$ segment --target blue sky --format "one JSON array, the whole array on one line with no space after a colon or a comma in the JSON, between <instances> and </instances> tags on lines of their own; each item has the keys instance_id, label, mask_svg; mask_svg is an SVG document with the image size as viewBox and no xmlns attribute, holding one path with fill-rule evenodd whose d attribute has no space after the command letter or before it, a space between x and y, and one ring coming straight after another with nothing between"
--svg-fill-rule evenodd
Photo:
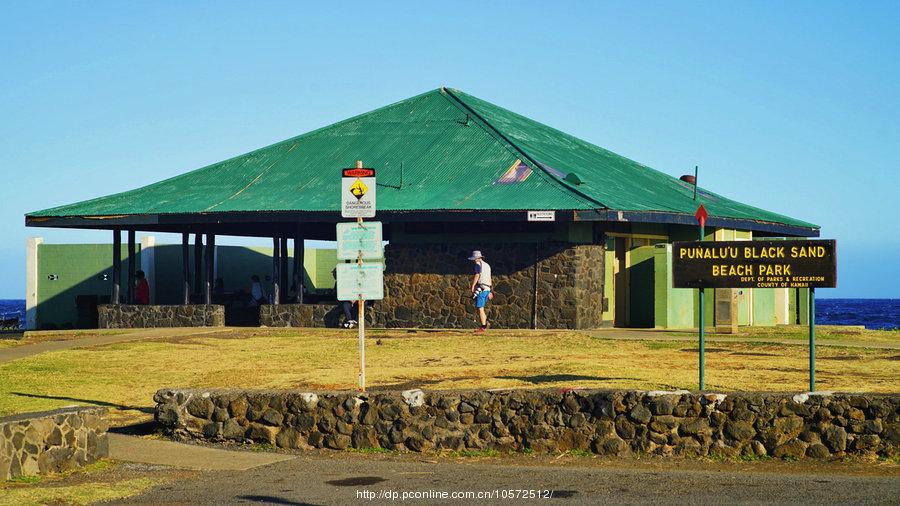
<instances>
[{"instance_id":1,"label":"blue sky","mask_svg":"<svg viewBox=\"0 0 900 506\"><path fill-rule=\"evenodd\" d=\"M900 126L900 2L430 2L28 2L0 4L0 231L0 298L23 298L25 237L39 235L49 242L109 242L109 233L24 228L24 213L129 189L215 162L442 85L456 87L676 176L700 164L701 185L723 195L822 225L823 237L838 239L840 288L818 292L823 297L900 297Z\"/></svg>"}]
</instances>

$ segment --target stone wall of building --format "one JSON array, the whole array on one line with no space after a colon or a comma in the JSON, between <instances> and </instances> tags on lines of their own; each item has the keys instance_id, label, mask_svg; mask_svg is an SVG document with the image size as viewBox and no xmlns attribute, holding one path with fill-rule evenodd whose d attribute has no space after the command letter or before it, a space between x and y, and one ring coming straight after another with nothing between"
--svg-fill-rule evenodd
<instances>
[{"instance_id":1,"label":"stone wall of building","mask_svg":"<svg viewBox=\"0 0 900 506\"><path fill-rule=\"evenodd\" d=\"M105 408L81 407L36 413L28 413L0 418L0 481L20 476L28 476L53 472L64 472L91 463L108 456L108 450L106 412Z\"/></svg>"},{"instance_id":2,"label":"stone wall of building","mask_svg":"<svg viewBox=\"0 0 900 506\"><path fill-rule=\"evenodd\" d=\"M486 260L492 267L494 297L488 306L489 321L497 328L589 328L602 326L603 245L579 245L561 242L539 243L510 243L482 246L471 244L391 244L386 247L385 298L374 306L374 325L388 327L421 327L472 328L476 326L477 317L470 291L474 265L467 259L473 249L482 249Z\"/></svg>"},{"instance_id":3,"label":"stone wall of building","mask_svg":"<svg viewBox=\"0 0 900 506\"><path fill-rule=\"evenodd\" d=\"M605 247L591 245L575 247L576 256L575 261L575 291L577 328L581 329L598 328L603 326L603 303L605 264Z\"/></svg>"},{"instance_id":4,"label":"stone wall of building","mask_svg":"<svg viewBox=\"0 0 900 506\"><path fill-rule=\"evenodd\" d=\"M338 327L343 321L342 309L332 302L328 304L292 304L264 305L260 306L260 324L264 326L273 327ZM376 302L371 306L367 304L366 322L371 325L374 321L373 310L369 310Z\"/></svg>"},{"instance_id":5,"label":"stone wall of building","mask_svg":"<svg viewBox=\"0 0 900 506\"><path fill-rule=\"evenodd\" d=\"M424 392L417 390L362 395L354 393L306 393L291 391L199 390L164 389L156 392L156 421L172 436L210 441L259 442L286 448L329 448L336 449L378 447L394 450L465 449L531 450L538 452L590 451L605 455L651 454L664 455L772 456L782 458L862 456L896 457L900 448L900 395L852 394L821 395L760 393L706 394L683 392L517 390Z\"/></svg>"},{"instance_id":6,"label":"stone wall of building","mask_svg":"<svg viewBox=\"0 0 900 506\"><path fill-rule=\"evenodd\" d=\"M221 305L128 305L124 304L116 305L98 305L99 323L99 328L137 328L225 326L225 308Z\"/></svg>"},{"instance_id":7,"label":"stone wall of building","mask_svg":"<svg viewBox=\"0 0 900 506\"><path fill-rule=\"evenodd\" d=\"M486 261L491 265L495 296L488 306L489 321L498 328L594 328L602 326L602 301L604 248L600 245L578 245L557 242L537 244L532 243L496 244L485 248ZM479 247L471 244L390 244L386 249L386 262L384 278L385 299L367 305L366 322L377 327L475 328L477 316L469 289L473 273L473 263L467 259L472 250ZM280 304L260 306L260 324L272 327L337 327L342 318L340 309L335 304Z\"/></svg>"}]
</instances>

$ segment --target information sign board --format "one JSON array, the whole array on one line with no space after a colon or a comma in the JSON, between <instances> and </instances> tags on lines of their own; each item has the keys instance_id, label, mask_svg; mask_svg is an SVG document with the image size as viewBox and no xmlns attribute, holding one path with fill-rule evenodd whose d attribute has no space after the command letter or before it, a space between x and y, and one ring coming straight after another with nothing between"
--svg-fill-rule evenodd
<instances>
[{"instance_id":1,"label":"information sign board","mask_svg":"<svg viewBox=\"0 0 900 506\"><path fill-rule=\"evenodd\" d=\"M673 288L795 288L836 287L836 242L832 240L765 240L761 241L729 241L675 242L672 250Z\"/></svg>"},{"instance_id":2,"label":"information sign board","mask_svg":"<svg viewBox=\"0 0 900 506\"><path fill-rule=\"evenodd\" d=\"M377 260L383 258L382 231L382 222L348 222L337 224L337 260L357 260L360 256L364 260Z\"/></svg>"},{"instance_id":3,"label":"information sign board","mask_svg":"<svg viewBox=\"0 0 900 506\"><path fill-rule=\"evenodd\" d=\"M361 299L370 300L380 300L384 298L383 284L383 264L379 262L369 263L338 263L336 271L337 299L341 301L352 301Z\"/></svg>"}]
</instances>

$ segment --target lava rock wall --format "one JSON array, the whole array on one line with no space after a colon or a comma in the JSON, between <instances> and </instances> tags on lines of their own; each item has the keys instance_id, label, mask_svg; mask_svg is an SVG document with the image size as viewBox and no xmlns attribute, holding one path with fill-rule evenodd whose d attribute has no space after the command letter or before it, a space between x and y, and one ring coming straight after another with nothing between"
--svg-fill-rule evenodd
<instances>
[{"instance_id":1,"label":"lava rock wall","mask_svg":"<svg viewBox=\"0 0 900 506\"><path fill-rule=\"evenodd\" d=\"M839 457L847 455L897 457L900 440L900 395L852 394L817 395L764 393L706 394L701 393L582 390L569 392L532 390L423 392L419 390L361 395L354 393L308 393L289 391L197 390L165 389L156 393L156 421L169 433L180 438L269 444L285 448L384 448L392 450L484 450L552 452L579 450L605 455L652 454L667 456L770 456L793 459Z\"/></svg>"},{"instance_id":2,"label":"lava rock wall","mask_svg":"<svg viewBox=\"0 0 900 506\"><path fill-rule=\"evenodd\" d=\"M108 456L107 423L105 419L106 409L91 407L67 408L45 412L20 414L0 419L0 481L22 476L27 476L55 472L65 472L94 462Z\"/></svg>"},{"instance_id":3,"label":"lava rock wall","mask_svg":"<svg viewBox=\"0 0 900 506\"><path fill-rule=\"evenodd\" d=\"M99 329L122 328L190 327L225 326L225 308L221 305L130 305L122 304L116 305L111 304L97 306L99 315Z\"/></svg>"}]
</instances>

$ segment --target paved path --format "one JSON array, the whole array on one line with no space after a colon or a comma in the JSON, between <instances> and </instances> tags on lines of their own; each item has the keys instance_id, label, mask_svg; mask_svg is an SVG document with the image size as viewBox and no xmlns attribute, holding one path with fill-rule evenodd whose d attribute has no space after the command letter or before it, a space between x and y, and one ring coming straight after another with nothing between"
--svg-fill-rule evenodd
<instances>
[{"instance_id":1,"label":"paved path","mask_svg":"<svg viewBox=\"0 0 900 506\"><path fill-rule=\"evenodd\" d=\"M463 460L436 462L425 457L396 460L380 460L358 455L305 456L241 472L203 472L198 478L173 482L151 489L145 493L120 502L124 504L274 504L287 505L314 504L401 503L404 494L417 493L419 499L407 497L405 502L416 504L506 504L543 502L543 499L515 500L500 495L511 489L546 491L558 502L573 504L840 504L896 504L900 493L900 479L895 476L853 476L840 471L840 465L800 472L759 471L758 462L746 466L708 465L701 469L677 460L642 468L634 460L600 466L588 464L581 466L524 465L506 462L486 463ZM440 493L492 493L486 498L441 498Z\"/></svg>"},{"instance_id":2,"label":"paved path","mask_svg":"<svg viewBox=\"0 0 900 506\"><path fill-rule=\"evenodd\" d=\"M124 333L83 337L74 337L69 339L54 341L44 341L32 344L27 344L0 349L0 364L42 353L84 347L100 346L110 344L156 338L175 337L190 335L197 335L221 332L224 328L218 327L216 328L160 328L122 331Z\"/></svg>"},{"instance_id":3,"label":"paved path","mask_svg":"<svg viewBox=\"0 0 900 506\"><path fill-rule=\"evenodd\" d=\"M697 342L697 335L673 334L666 331L631 329L598 329L600 330L583 331L595 338L614 340L663 341ZM761 335L717 335L707 333L704 340L708 343L750 343L757 342L774 343L784 345L808 346L808 342L804 339L781 338ZM856 339L817 339L816 346L829 346L859 348L888 349L900 350L900 342L895 343L885 342L869 342Z\"/></svg>"},{"instance_id":4,"label":"paved path","mask_svg":"<svg viewBox=\"0 0 900 506\"><path fill-rule=\"evenodd\" d=\"M233 451L161 440L146 439L135 436L108 433L110 458L122 461L170 466L182 469L205 470L223 470L242 471L277 462L294 459L295 455L266 452Z\"/></svg>"}]
</instances>

